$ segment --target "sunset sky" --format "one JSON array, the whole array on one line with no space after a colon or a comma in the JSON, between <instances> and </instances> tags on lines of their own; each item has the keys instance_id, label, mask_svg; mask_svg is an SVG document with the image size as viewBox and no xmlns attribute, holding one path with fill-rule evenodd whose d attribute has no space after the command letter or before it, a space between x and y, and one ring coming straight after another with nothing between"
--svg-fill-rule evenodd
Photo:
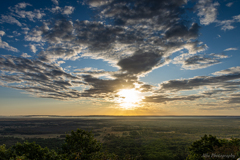
<instances>
[{"instance_id":1,"label":"sunset sky","mask_svg":"<svg viewBox=\"0 0 240 160\"><path fill-rule=\"evenodd\" d=\"M70 0L44 0L40 1L26 0L10 0L1 2L0 11L0 116L19 115L240 115L240 2L235 0L199 0L195 1L185 0Z\"/></svg>"}]
</instances>

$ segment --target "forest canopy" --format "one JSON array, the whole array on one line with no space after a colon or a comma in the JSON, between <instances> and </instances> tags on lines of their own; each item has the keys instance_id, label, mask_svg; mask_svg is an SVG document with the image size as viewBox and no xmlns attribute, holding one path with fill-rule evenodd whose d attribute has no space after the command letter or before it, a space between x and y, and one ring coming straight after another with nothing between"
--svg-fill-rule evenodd
<instances>
[{"instance_id":1,"label":"forest canopy","mask_svg":"<svg viewBox=\"0 0 240 160\"><path fill-rule=\"evenodd\" d=\"M71 133L66 135L65 140L61 147L55 150L51 150L47 147L43 148L38 144L34 142L30 142L26 141L22 143L17 143L7 148L6 145L0 145L0 154L1 160L73 160L77 159L90 160L134 160L149 159L143 155L132 155L124 153L111 153L105 150L106 146L103 150L102 144L95 139L93 133L80 129L75 130L77 131L71 131ZM240 155L240 139L234 138L229 140L225 139L218 139L217 137L210 135L204 135L201 139L194 142L190 146L186 156L178 156L172 157L167 155L169 154L161 151L155 152L153 145L150 152L154 155L150 159L159 159L159 158L167 160L167 159L206 160L215 160L219 159L226 160L236 160ZM137 132L132 132L127 138L130 142L132 138L133 139L137 139L141 138ZM113 139L115 140L111 142L117 141L117 139L122 140L123 145L125 140L118 137L114 137L113 135L108 135L110 136L105 138L106 141ZM113 143L109 143L113 149L116 148L120 151L122 150L121 146L117 147ZM141 150L136 142L135 144L133 152L136 152ZM122 156L118 154L123 154Z\"/></svg>"}]
</instances>

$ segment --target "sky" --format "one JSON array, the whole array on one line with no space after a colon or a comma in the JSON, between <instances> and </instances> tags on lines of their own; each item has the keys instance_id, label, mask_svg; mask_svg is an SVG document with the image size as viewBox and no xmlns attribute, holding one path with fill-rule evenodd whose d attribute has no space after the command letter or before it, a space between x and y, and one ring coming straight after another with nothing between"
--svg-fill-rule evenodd
<instances>
[{"instance_id":1,"label":"sky","mask_svg":"<svg viewBox=\"0 0 240 160\"><path fill-rule=\"evenodd\" d=\"M0 116L27 115L160 115L225 115L240 116L240 111L240 11L240 1L232 0L148 0L48 0L41 1L21 0L2 1L0 7Z\"/></svg>"}]
</instances>

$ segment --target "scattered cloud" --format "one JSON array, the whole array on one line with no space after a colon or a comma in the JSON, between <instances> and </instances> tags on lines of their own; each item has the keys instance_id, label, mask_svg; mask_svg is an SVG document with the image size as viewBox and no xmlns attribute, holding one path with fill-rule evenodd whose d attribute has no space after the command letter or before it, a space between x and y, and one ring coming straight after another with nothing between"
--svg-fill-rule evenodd
<instances>
[{"instance_id":1,"label":"scattered cloud","mask_svg":"<svg viewBox=\"0 0 240 160\"><path fill-rule=\"evenodd\" d=\"M193 55L194 56L187 54L183 54L179 56L174 58L173 63L174 64L180 64L182 65L182 69L193 70L206 68L216 64L222 63L220 61L220 59L227 58L228 58L228 56L220 54L216 54L212 53L213 54L209 54Z\"/></svg>"},{"instance_id":2,"label":"scattered cloud","mask_svg":"<svg viewBox=\"0 0 240 160\"><path fill-rule=\"evenodd\" d=\"M23 2L24 3L19 3L16 5L14 6L16 7L9 7L9 9L15 17L20 18L28 18L29 20L34 22L35 20L33 19L42 19L42 17L46 15L44 12L45 11L34 9L33 11L29 11L23 10L28 6L32 6L31 4Z\"/></svg>"},{"instance_id":3,"label":"scattered cloud","mask_svg":"<svg viewBox=\"0 0 240 160\"><path fill-rule=\"evenodd\" d=\"M5 32L4 31L0 31L0 48L8 50L8 51L19 52L19 50L18 49L14 47L9 45L7 42L3 41L2 40L2 36L6 35L5 34Z\"/></svg>"},{"instance_id":4,"label":"scattered cloud","mask_svg":"<svg viewBox=\"0 0 240 160\"><path fill-rule=\"evenodd\" d=\"M219 21L218 19L216 22L218 26L222 26L221 29L222 30L226 31L227 30L231 30L235 28L235 26L233 26L233 22L234 23L240 22L240 15L236 15L238 16L233 16L232 19Z\"/></svg>"},{"instance_id":5,"label":"scattered cloud","mask_svg":"<svg viewBox=\"0 0 240 160\"><path fill-rule=\"evenodd\" d=\"M161 82L159 91L173 91L190 90L199 88L199 87L211 85L211 86L218 85L227 85L236 84L235 82L231 82L231 81L240 79L240 72L239 67L234 67L227 70L224 70L213 73L213 75L217 75L215 76L199 76L189 79L172 80L165 82L162 83ZM220 74L222 73L227 73L225 74Z\"/></svg>"},{"instance_id":6,"label":"scattered cloud","mask_svg":"<svg viewBox=\"0 0 240 160\"><path fill-rule=\"evenodd\" d=\"M141 92L151 92L152 94L145 97L142 102L151 103L161 103L181 101L192 101L210 98L221 99L225 104L229 103L233 104L238 103L239 95L231 93L238 91L239 87L240 72L239 67L231 68L213 73L213 76L199 76L187 79L170 80L162 83L157 87L140 81L140 77L144 76L156 69L170 63L181 65L182 69L194 70L209 67L213 65L221 63L221 59L228 58L228 56L221 54L206 54L201 53L208 48L206 44L198 41L200 26L184 16L186 8L182 7L187 4L187 0L140 0L136 1L114 0L86 0L85 3L91 7L97 15L94 20L90 21L71 20L68 15L72 14L75 9L73 6L66 6L62 8L58 6L46 10L52 14L62 14L61 18L57 18L43 21L42 26L38 26L30 29L29 26L19 22L18 19L22 19L32 21L41 20L46 14L43 9L28 11L24 9L28 7L31 8L31 4L25 3L19 3L10 9L11 14L7 15L1 15L0 23L5 23L16 24L21 27L20 33L24 33L24 40L28 42L31 50L34 54L40 49L35 58L26 53L22 53L21 57L9 56L1 56L0 59L0 84L8 87L26 91L37 97L65 100L84 98L99 98L109 101L117 97L117 92L122 89L130 89L135 88ZM209 0L199 0L194 9L200 19L200 24L205 25L216 23L224 30L234 29L232 24L240 21L240 16L234 16L229 20L221 21L217 20L217 9L220 3ZM59 67L67 60L74 60L88 57L95 59L101 59L119 70L115 71L107 71L96 68L82 68L76 69L70 74L70 68L64 68ZM12 51L17 52L18 50L0 39L0 47ZM185 95L181 92L198 90L198 94L189 94ZM180 51L183 53L172 60L171 55ZM59 5L58 0L51 0L55 5ZM237 48L229 48L223 51L237 50ZM220 95L224 93L228 95L225 99ZM0 36L4 36L5 32L0 30ZM212 87L211 91L206 91L208 87ZM81 86L79 90L72 88ZM47 46L40 50L43 45Z\"/></svg>"},{"instance_id":7,"label":"scattered cloud","mask_svg":"<svg viewBox=\"0 0 240 160\"><path fill-rule=\"evenodd\" d=\"M228 48L223 51L226 51L239 50L236 48Z\"/></svg>"},{"instance_id":8,"label":"scattered cloud","mask_svg":"<svg viewBox=\"0 0 240 160\"><path fill-rule=\"evenodd\" d=\"M27 58L32 57L26 53L22 53L21 57Z\"/></svg>"},{"instance_id":9,"label":"scattered cloud","mask_svg":"<svg viewBox=\"0 0 240 160\"><path fill-rule=\"evenodd\" d=\"M4 36L5 34L5 32L4 31L0 31L0 36Z\"/></svg>"},{"instance_id":10,"label":"scattered cloud","mask_svg":"<svg viewBox=\"0 0 240 160\"><path fill-rule=\"evenodd\" d=\"M20 28L22 25L18 20L13 17L9 15L8 16L4 15L1 15L0 23L6 23L13 24L17 24Z\"/></svg>"},{"instance_id":11,"label":"scattered cloud","mask_svg":"<svg viewBox=\"0 0 240 160\"><path fill-rule=\"evenodd\" d=\"M199 13L197 14L200 18L200 23L204 25L209 25L211 23L215 22L215 21L217 18L217 8L220 4L218 2L214 2L213 4L212 0L199 0L196 6L195 5L195 10Z\"/></svg>"},{"instance_id":12,"label":"scattered cloud","mask_svg":"<svg viewBox=\"0 0 240 160\"><path fill-rule=\"evenodd\" d=\"M75 8L76 7L70 6L65 6L63 12L63 14L68 15L72 14Z\"/></svg>"},{"instance_id":13,"label":"scattered cloud","mask_svg":"<svg viewBox=\"0 0 240 160\"><path fill-rule=\"evenodd\" d=\"M36 53L37 50L35 45L31 44L29 44L29 46L32 52L35 53Z\"/></svg>"},{"instance_id":14,"label":"scattered cloud","mask_svg":"<svg viewBox=\"0 0 240 160\"><path fill-rule=\"evenodd\" d=\"M51 0L55 5L59 5L59 4L58 0Z\"/></svg>"},{"instance_id":15,"label":"scattered cloud","mask_svg":"<svg viewBox=\"0 0 240 160\"><path fill-rule=\"evenodd\" d=\"M205 96L201 95L197 95L181 96L169 97L165 95L157 95L155 96L146 96L145 99L142 100L145 102L160 103L164 103L172 101L193 101L201 98L205 98Z\"/></svg>"},{"instance_id":16,"label":"scattered cloud","mask_svg":"<svg viewBox=\"0 0 240 160\"><path fill-rule=\"evenodd\" d=\"M219 76L224 75L228 75L228 74L232 75L239 74L240 72L240 67L238 66L236 67L232 67L228 69L219 71L213 73L213 75Z\"/></svg>"},{"instance_id":17,"label":"scattered cloud","mask_svg":"<svg viewBox=\"0 0 240 160\"><path fill-rule=\"evenodd\" d=\"M233 2L230 2L226 4L227 7L231 7L233 4Z\"/></svg>"},{"instance_id":18,"label":"scattered cloud","mask_svg":"<svg viewBox=\"0 0 240 160\"><path fill-rule=\"evenodd\" d=\"M69 88L75 86L71 82L72 80L81 82L81 79L70 74L65 72L62 68L52 64L45 63L37 59L35 60L30 60L30 59L11 56L5 56L0 58L0 65L1 71L6 74L1 74L0 78L3 83L5 87L8 87L27 91L35 96L45 98L49 98L65 100L71 98L77 98L81 97L81 93L79 91ZM23 54L23 56L27 56L27 54Z\"/></svg>"},{"instance_id":19,"label":"scattered cloud","mask_svg":"<svg viewBox=\"0 0 240 160\"><path fill-rule=\"evenodd\" d=\"M31 4L23 2L16 4L15 7L17 9L24 9L28 6L33 6Z\"/></svg>"}]
</instances>

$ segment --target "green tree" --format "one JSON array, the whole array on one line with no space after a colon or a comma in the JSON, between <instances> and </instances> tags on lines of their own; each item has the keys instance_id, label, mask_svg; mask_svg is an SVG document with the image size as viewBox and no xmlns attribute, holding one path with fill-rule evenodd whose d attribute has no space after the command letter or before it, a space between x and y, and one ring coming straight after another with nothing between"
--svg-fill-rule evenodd
<instances>
[{"instance_id":1,"label":"green tree","mask_svg":"<svg viewBox=\"0 0 240 160\"><path fill-rule=\"evenodd\" d=\"M187 160L203 160L205 155L205 158L208 154L208 153L213 151L215 146L220 147L221 145L220 141L214 136L210 135L208 135L210 136L204 135L201 139L194 142L189 148L189 150L190 154L188 155Z\"/></svg>"},{"instance_id":2,"label":"green tree","mask_svg":"<svg viewBox=\"0 0 240 160\"><path fill-rule=\"evenodd\" d=\"M24 144L19 143L7 149L5 145L0 146L0 154L1 160L10 160L14 159L29 160L57 160L60 158L55 151L49 151L49 149L47 147L43 148L39 145L34 142L31 143L27 142L22 143Z\"/></svg>"},{"instance_id":3,"label":"green tree","mask_svg":"<svg viewBox=\"0 0 240 160\"><path fill-rule=\"evenodd\" d=\"M240 139L233 138L230 140L222 139L218 139L214 136L210 135L209 136L205 135L205 136L201 138L201 139L194 142L189 148L189 154L187 158L187 160L216 160L220 159L225 160L234 160L240 156ZM219 156L224 156L222 157L217 157Z\"/></svg>"},{"instance_id":4,"label":"green tree","mask_svg":"<svg viewBox=\"0 0 240 160\"><path fill-rule=\"evenodd\" d=\"M88 132L78 128L76 132L73 131L72 130L70 135L66 135L65 142L62 146L62 148L60 152L63 156L64 157L72 159L91 159L91 157L95 154L93 153L99 152L101 148L101 144L96 140L91 132Z\"/></svg>"}]
</instances>

